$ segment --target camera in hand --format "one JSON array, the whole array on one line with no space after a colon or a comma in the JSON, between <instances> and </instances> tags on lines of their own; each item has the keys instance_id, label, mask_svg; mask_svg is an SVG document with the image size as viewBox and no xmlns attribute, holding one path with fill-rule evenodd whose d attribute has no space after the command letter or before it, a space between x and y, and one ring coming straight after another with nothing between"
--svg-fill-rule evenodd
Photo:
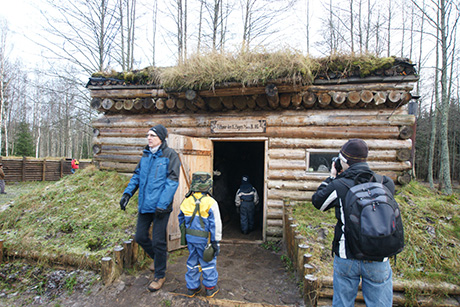
<instances>
[{"instance_id":1,"label":"camera in hand","mask_svg":"<svg viewBox=\"0 0 460 307\"><path fill-rule=\"evenodd\" d=\"M333 157L331 161L335 163L335 168L338 174L339 173L342 171L342 166L340 160L340 158L338 157Z\"/></svg>"}]
</instances>

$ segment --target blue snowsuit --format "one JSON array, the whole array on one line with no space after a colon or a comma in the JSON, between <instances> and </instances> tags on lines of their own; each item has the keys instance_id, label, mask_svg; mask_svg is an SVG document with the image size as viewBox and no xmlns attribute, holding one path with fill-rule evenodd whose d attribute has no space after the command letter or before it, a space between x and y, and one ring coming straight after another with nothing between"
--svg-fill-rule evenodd
<instances>
[{"instance_id":1,"label":"blue snowsuit","mask_svg":"<svg viewBox=\"0 0 460 307\"><path fill-rule=\"evenodd\" d=\"M240 211L240 224L242 233L246 234L254 230L254 226L255 208L259 201L258 195L256 189L251 185L247 176L243 176L241 185L236 194L235 201L235 205Z\"/></svg>"},{"instance_id":2,"label":"blue snowsuit","mask_svg":"<svg viewBox=\"0 0 460 307\"><path fill-rule=\"evenodd\" d=\"M187 260L187 272L185 275L186 285L188 289L196 289L200 287L200 275L203 274L203 284L207 289L216 286L218 279L218 273L216 267L216 256L209 262L203 261L203 253L208 241L209 234L211 242L219 242L222 238L222 225L219 208L217 203L212 197L199 192L194 192L193 194L184 199L180 207L180 212L178 217L179 221L179 225L185 223L186 228L203 234L203 236L195 235L188 233L186 235L187 244L189 252L189 256ZM200 211L193 216L196 207L194 196L197 200L201 198L200 207ZM201 231L209 232L208 236Z\"/></svg>"}]
</instances>

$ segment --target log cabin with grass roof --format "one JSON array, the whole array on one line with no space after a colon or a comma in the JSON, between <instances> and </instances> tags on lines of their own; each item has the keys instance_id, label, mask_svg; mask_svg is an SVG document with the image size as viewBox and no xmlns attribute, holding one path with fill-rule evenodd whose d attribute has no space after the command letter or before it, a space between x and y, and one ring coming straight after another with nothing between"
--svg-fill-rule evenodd
<instances>
[{"instance_id":1,"label":"log cabin with grass roof","mask_svg":"<svg viewBox=\"0 0 460 307\"><path fill-rule=\"evenodd\" d=\"M405 184L411 180L415 130L415 116L413 111L417 98L411 93L418 78L414 65L407 59L388 57L337 55L321 58L313 58L290 51L283 52L230 54L214 53L193 56L185 62L174 67L162 68L151 67L138 71L123 73L94 73L87 84L92 96L91 106L101 114L93 123L94 133L94 160L100 169L115 170L121 173L132 174L147 143L145 136L149 128L162 123L168 130L168 145L177 151L182 162L179 188L175 195L173 217L177 215L179 206L190 185L192 172L205 171L213 174L213 194L219 204L223 222L223 241L238 242L280 240L283 234L283 201L289 199L291 203L309 202L320 183L329 175L332 159L347 140L353 138L363 138L369 146L369 165L375 171L390 177L398 184ZM248 175L260 198L256 214L256 230L246 236L239 232L239 218L234 205L235 194L241 182L241 175ZM168 250L180 248L180 234L177 219L171 218L168 233Z\"/></svg>"}]
</instances>

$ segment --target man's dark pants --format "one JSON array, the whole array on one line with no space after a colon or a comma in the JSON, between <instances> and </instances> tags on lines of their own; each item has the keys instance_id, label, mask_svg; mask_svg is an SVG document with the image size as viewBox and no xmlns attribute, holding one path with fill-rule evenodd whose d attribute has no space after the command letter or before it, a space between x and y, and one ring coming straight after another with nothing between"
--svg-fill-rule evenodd
<instances>
[{"instance_id":1,"label":"man's dark pants","mask_svg":"<svg viewBox=\"0 0 460 307\"><path fill-rule=\"evenodd\" d=\"M135 238L136 241L153 260L154 258L155 274L155 278L165 278L167 258L167 250L166 233L169 217L169 213L160 218L155 217L155 213L147 213L143 214L139 213L138 215L137 228ZM149 236L149 228L153 222L152 239Z\"/></svg>"}]
</instances>

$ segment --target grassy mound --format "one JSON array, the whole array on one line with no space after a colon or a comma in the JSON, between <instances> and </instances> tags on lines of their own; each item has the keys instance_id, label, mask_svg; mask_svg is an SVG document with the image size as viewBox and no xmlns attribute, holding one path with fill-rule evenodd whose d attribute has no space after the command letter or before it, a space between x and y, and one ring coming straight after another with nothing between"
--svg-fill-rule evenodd
<instances>
[{"instance_id":1,"label":"grassy mound","mask_svg":"<svg viewBox=\"0 0 460 307\"><path fill-rule=\"evenodd\" d=\"M64 259L73 258L73 262L83 266L91 267L94 263L98 263L103 256L111 255L113 248L131 237L135 228L137 209L137 196L133 197L128 206L126 212L119 210L119 200L129 179L119 175L115 172L106 172L98 171L92 167L88 167L57 182L53 182L46 186L41 185L36 189L17 198L0 214L0 235L9 254L13 253L30 255L37 260Z\"/></svg>"},{"instance_id":2,"label":"grassy mound","mask_svg":"<svg viewBox=\"0 0 460 307\"><path fill-rule=\"evenodd\" d=\"M459 194L447 196L435 192L415 181L401 188L397 193L396 198L401 208L405 233L405 249L397 257L396 265L391 259L395 278L403 280L415 280L427 282L448 282L456 285L460 284L460 265L458 259L460 259L460 218L458 214L460 207L460 201ZM294 214L302 234L307 237L314 247L314 264L321 268L320 274L332 276L332 266L331 247L336 220L333 209L326 212L319 211L310 202L294 207Z\"/></svg>"}]
</instances>

